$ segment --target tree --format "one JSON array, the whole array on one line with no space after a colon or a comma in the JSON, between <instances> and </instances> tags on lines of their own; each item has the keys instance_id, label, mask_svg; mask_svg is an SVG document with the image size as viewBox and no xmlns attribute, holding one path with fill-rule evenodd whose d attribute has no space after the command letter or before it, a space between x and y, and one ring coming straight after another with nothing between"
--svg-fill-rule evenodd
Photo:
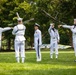
<instances>
[{"instance_id":1,"label":"tree","mask_svg":"<svg viewBox=\"0 0 76 75\"><path fill-rule=\"evenodd\" d=\"M11 26L12 27L17 24L17 20L16 13L17 11L23 19L23 21L27 20L31 18L34 18L35 20L26 24L25 25L27 29L26 30L26 36L25 36L29 45L33 46L33 41L34 27L34 23L36 22L40 24L40 28L42 32L43 39L43 43L49 43L49 38L50 40L48 32L49 24L52 22L54 22L57 29L58 24L60 24L60 23L56 21L51 18L50 18L40 10L44 10L48 13L49 13L58 20L65 22L67 24L73 24L73 20L76 16L75 12L76 13L75 9L76 11L76 2L75 0L71 1L73 0L0 0L0 26L3 27ZM69 44L69 41L71 44L71 41L69 40L73 39L69 37L71 37L71 32L67 29L59 29L59 34L60 32L61 39L60 43L63 44ZM6 38L8 41L8 48L9 50L11 45L12 46L11 42L13 38L14 40L14 35L13 37L10 30L9 32L6 32L2 35L4 36L8 36L3 38ZM68 38L64 38L64 36L66 37ZM9 36L6 35L9 34ZM11 23L13 24L10 24Z\"/></svg>"}]
</instances>

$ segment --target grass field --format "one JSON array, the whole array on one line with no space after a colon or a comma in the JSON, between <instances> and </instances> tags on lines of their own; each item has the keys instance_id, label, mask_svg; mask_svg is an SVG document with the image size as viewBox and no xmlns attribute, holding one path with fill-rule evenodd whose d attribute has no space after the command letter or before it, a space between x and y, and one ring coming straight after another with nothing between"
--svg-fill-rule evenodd
<instances>
[{"instance_id":1,"label":"grass field","mask_svg":"<svg viewBox=\"0 0 76 75\"><path fill-rule=\"evenodd\" d=\"M26 59L24 64L20 63L16 63L14 52L1 52L0 55L0 75L76 75L76 62L73 61L76 59L76 57L74 55L74 51L70 50L72 51L67 50L69 51L61 51L60 49L59 54L59 58L57 59L53 58L55 59L50 59L50 56L49 51L42 51L42 61L40 62L36 62L35 51L26 51Z\"/></svg>"}]
</instances>

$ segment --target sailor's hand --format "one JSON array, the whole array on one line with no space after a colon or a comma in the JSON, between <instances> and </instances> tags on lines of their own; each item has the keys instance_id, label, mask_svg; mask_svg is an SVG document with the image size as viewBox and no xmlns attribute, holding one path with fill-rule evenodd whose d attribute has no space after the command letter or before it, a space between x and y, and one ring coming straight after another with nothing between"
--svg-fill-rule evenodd
<instances>
[{"instance_id":1,"label":"sailor's hand","mask_svg":"<svg viewBox=\"0 0 76 75\"><path fill-rule=\"evenodd\" d=\"M56 41L59 43L60 41L61 40Z\"/></svg>"},{"instance_id":2,"label":"sailor's hand","mask_svg":"<svg viewBox=\"0 0 76 75\"><path fill-rule=\"evenodd\" d=\"M38 46L41 47L41 45Z\"/></svg>"},{"instance_id":3,"label":"sailor's hand","mask_svg":"<svg viewBox=\"0 0 76 75\"><path fill-rule=\"evenodd\" d=\"M58 25L58 28L62 27L62 25Z\"/></svg>"},{"instance_id":4,"label":"sailor's hand","mask_svg":"<svg viewBox=\"0 0 76 75\"><path fill-rule=\"evenodd\" d=\"M10 28L13 29L13 27Z\"/></svg>"}]
</instances>

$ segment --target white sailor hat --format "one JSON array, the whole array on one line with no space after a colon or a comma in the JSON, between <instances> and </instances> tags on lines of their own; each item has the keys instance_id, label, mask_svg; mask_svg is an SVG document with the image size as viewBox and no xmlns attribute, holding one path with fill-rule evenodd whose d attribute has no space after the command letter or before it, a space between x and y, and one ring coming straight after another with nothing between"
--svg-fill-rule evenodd
<instances>
[{"instance_id":1,"label":"white sailor hat","mask_svg":"<svg viewBox=\"0 0 76 75\"><path fill-rule=\"evenodd\" d=\"M35 26L41 27L40 26L38 23L35 23Z\"/></svg>"},{"instance_id":2,"label":"white sailor hat","mask_svg":"<svg viewBox=\"0 0 76 75\"><path fill-rule=\"evenodd\" d=\"M53 26L54 24L55 23L50 23L50 26Z\"/></svg>"},{"instance_id":3,"label":"white sailor hat","mask_svg":"<svg viewBox=\"0 0 76 75\"><path fill-rule=\"evenodd\" d=\"M19 21L20 21L24 20L21 18L16 19Z\"/></svg>"}]
</instances>

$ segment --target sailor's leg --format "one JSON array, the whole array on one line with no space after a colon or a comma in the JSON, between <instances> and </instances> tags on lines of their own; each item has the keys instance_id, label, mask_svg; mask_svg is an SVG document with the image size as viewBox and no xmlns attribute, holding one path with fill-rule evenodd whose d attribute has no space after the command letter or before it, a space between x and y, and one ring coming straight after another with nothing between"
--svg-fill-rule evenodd
<instances>
[{"instance_id":1,"label":"sailor's leg","mask_svg":"<svg viewBox=\"0 0 76 75\"><path fill-rule=\"evenodd\" d=\"M21 53L22 63L24 63L25 59L25 41L23 41L20 45L20 49Z\"/></svg>"},{"instance_id":2,"label":"sailor's leg","mask_svg":"<svg viewBox=\"0 0 76 75\"><path fill-rule=\"evenodd\" d=\"M55 42L55 50L56 58L58 58L58 44L59 43Z\"/></svg>"},{"instance_id":3,"label":"sailor's leg","mask_svg":"<svg viewBox=\"0 0 76 75\"><path fill-rule=\"evenodd\" d=\"M41 61L41 49L39 45L39 61Z\"/></svg>"},{"instance_id":4,"label":"sailor's leg","mask_svg":"<svg viewBox=\"0 0 76 75\"><path fill-rule=\"evenodd\" d=\"M50 51L50 58L53 58L54 49L53 44L53 42L51 42Z\"/></svg>"},{"instance_id":5,"label":"sailor's leg","mask_svg":"<svg viewBox=\"0 0 76 75\"><path fill-rule=\"evenodd\" d=\"M73 43L73 44L75 55L76 57L76 43Z\"/></svg>"},{"instance_id":6,"label":"sailor's leg","mask_svg":"<svg viewBox=\"0 0 76 75\"><path fill-rule=\"evenodd\" d=\"M19 53L19 42L15 41L15 56L18 63L20 62Z\"/></svg>"},{"instance_id":7,"label":"sailor's leg","mask_svg":"<svg viewBox=\"0 0 76 75\"><path fill-rule=\"evenodd\" d=\"M39 60L39 53L38 48L38 44L37 43L35 44L36 56L37 60Z\"/></svg>"},{"instance_id":8,"label":"sailor's leg","mask_svg":"<svg viewBox=\"0 0 76 75\"><path fill-rule=\"evenodd\" d=\"M0 51L1 49L1 39L0 41Z\"/></svg>"}]
</instances>

